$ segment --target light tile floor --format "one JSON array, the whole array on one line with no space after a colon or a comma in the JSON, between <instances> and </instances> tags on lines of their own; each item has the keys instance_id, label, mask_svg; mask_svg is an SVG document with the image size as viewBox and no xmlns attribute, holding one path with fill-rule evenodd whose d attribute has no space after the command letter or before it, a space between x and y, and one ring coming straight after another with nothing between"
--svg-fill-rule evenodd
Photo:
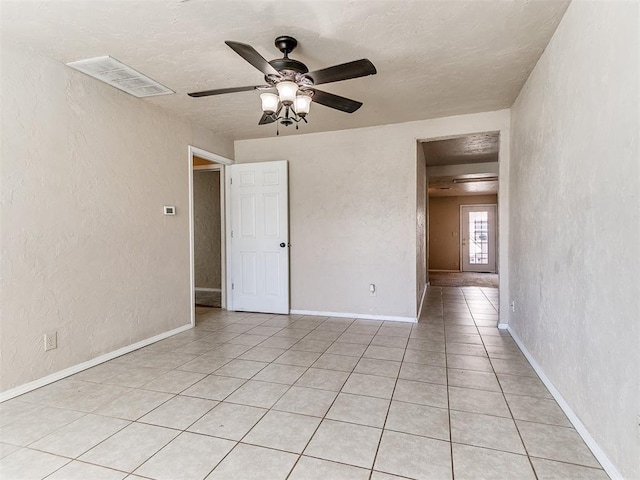
<instances>
[{"instance_id":1,"label":"light tile floor","mask_svg":"<svg viewBox=\"0 0 640 480\"><path fill-rule=\"evenodd\" d=\"M440 479L604 479L608 478L508 334L496 328L497 289L431 287L419 324L305 316L281 316L200 309L196 328L29 393L0 405L0 477L4 479L118 479L127 478L176 479L347 480Z\"/></svg>"}]
</instances>

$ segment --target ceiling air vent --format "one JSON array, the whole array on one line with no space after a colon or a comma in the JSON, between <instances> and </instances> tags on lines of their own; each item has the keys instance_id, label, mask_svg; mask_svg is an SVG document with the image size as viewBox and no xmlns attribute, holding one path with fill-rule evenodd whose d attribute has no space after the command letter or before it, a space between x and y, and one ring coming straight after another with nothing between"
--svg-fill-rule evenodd
<instances>
[{"instance_id":1,"label":"ceiling air vent","mask_svg":"<svg viewBox=\"0 0 640 480\"><path fill-rule=\"evenodd\" d=\"M67 63L68 66L106 83L112 86L136 97L146 97L171 94L175 92L155 81L147 77L130 67L109 56L103 56L94 58Z\"/></svg>"}]
</instances>

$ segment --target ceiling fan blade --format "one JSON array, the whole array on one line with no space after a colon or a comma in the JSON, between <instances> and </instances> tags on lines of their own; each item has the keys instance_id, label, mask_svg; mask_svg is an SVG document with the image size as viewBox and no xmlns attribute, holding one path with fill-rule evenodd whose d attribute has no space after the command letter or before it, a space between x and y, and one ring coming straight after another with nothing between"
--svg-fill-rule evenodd
<instances>
[{"instance_id":1,"label":"ceiling fan blade","mask_svg":"<svg viewBox=\"0 0 640 480\"><path fill-rule=\"evenodd\" d=\"M231 41L225 41L226 44L249 63L266 75L279 75L279 72L269 64L267 60L265 59L250 45Z\"/></svg>"},{"instance_id":2,"label":"ceiling fan blade","mask_svg":"<svg viewBox=\"0 0 640 480\"><path fill-rule=\"evenodd\" d=\"M313 88L314 94L312 98L313 102L348 113L352 113L359 109L363 104L357 101L319 90Z\"/></svg>"},{"instance_id":3,"label":"ceiling fan blade","mask_svg":"<svg viewBox=\"0 0 640 480\"><path fill-rule=\"evenodd\" d=\"M315 85L323 84L377 74L377 71L374 65L367 59L362 59L334 66L308 73L307 76L313 79Z\"/></svg>"},{"instance_id":4,"label":"ceiling fan blade","mask_svg":"<svg viewBox=\"0 0 640 480\"><path fill-rule=\"evenodd\" d=\"M188 93L189 96L194 97L200 97L223 94L239 92L249 91L262 88L272 88L266 85L264 86L254 86L236 87L219 89Z\"/></svg>"}]
</instances>

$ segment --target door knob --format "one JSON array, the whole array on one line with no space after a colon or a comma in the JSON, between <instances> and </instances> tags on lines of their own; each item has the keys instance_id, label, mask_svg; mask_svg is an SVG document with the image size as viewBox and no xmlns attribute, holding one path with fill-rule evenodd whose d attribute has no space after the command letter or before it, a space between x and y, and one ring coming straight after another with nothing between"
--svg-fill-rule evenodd
<instances>
[{"instance_id":1,"label":"door knob","mask_svg":"<svg viewBox=\"0 0 640 480\"><path fill-rule=\"evenodd\" d=\"M283 248L285 248L286 245L283 241L281 244L280 242L280 247Z\"/></svg>"}]
</instances>

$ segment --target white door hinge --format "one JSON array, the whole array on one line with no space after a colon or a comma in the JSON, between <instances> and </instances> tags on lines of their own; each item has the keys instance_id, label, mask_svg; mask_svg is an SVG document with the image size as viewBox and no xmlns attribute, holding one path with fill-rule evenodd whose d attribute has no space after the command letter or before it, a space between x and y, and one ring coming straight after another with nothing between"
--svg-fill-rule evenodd
<instances>
[{"instance_id":1,"label":"white door hinge","mask_svg":"<svg viewBox=\"0 0 640 480\"><path fill-rule=\"evenodd\" d=\"M234 288L234 283L232 283L232 291Z\"/></svg>"}]
</instances>

